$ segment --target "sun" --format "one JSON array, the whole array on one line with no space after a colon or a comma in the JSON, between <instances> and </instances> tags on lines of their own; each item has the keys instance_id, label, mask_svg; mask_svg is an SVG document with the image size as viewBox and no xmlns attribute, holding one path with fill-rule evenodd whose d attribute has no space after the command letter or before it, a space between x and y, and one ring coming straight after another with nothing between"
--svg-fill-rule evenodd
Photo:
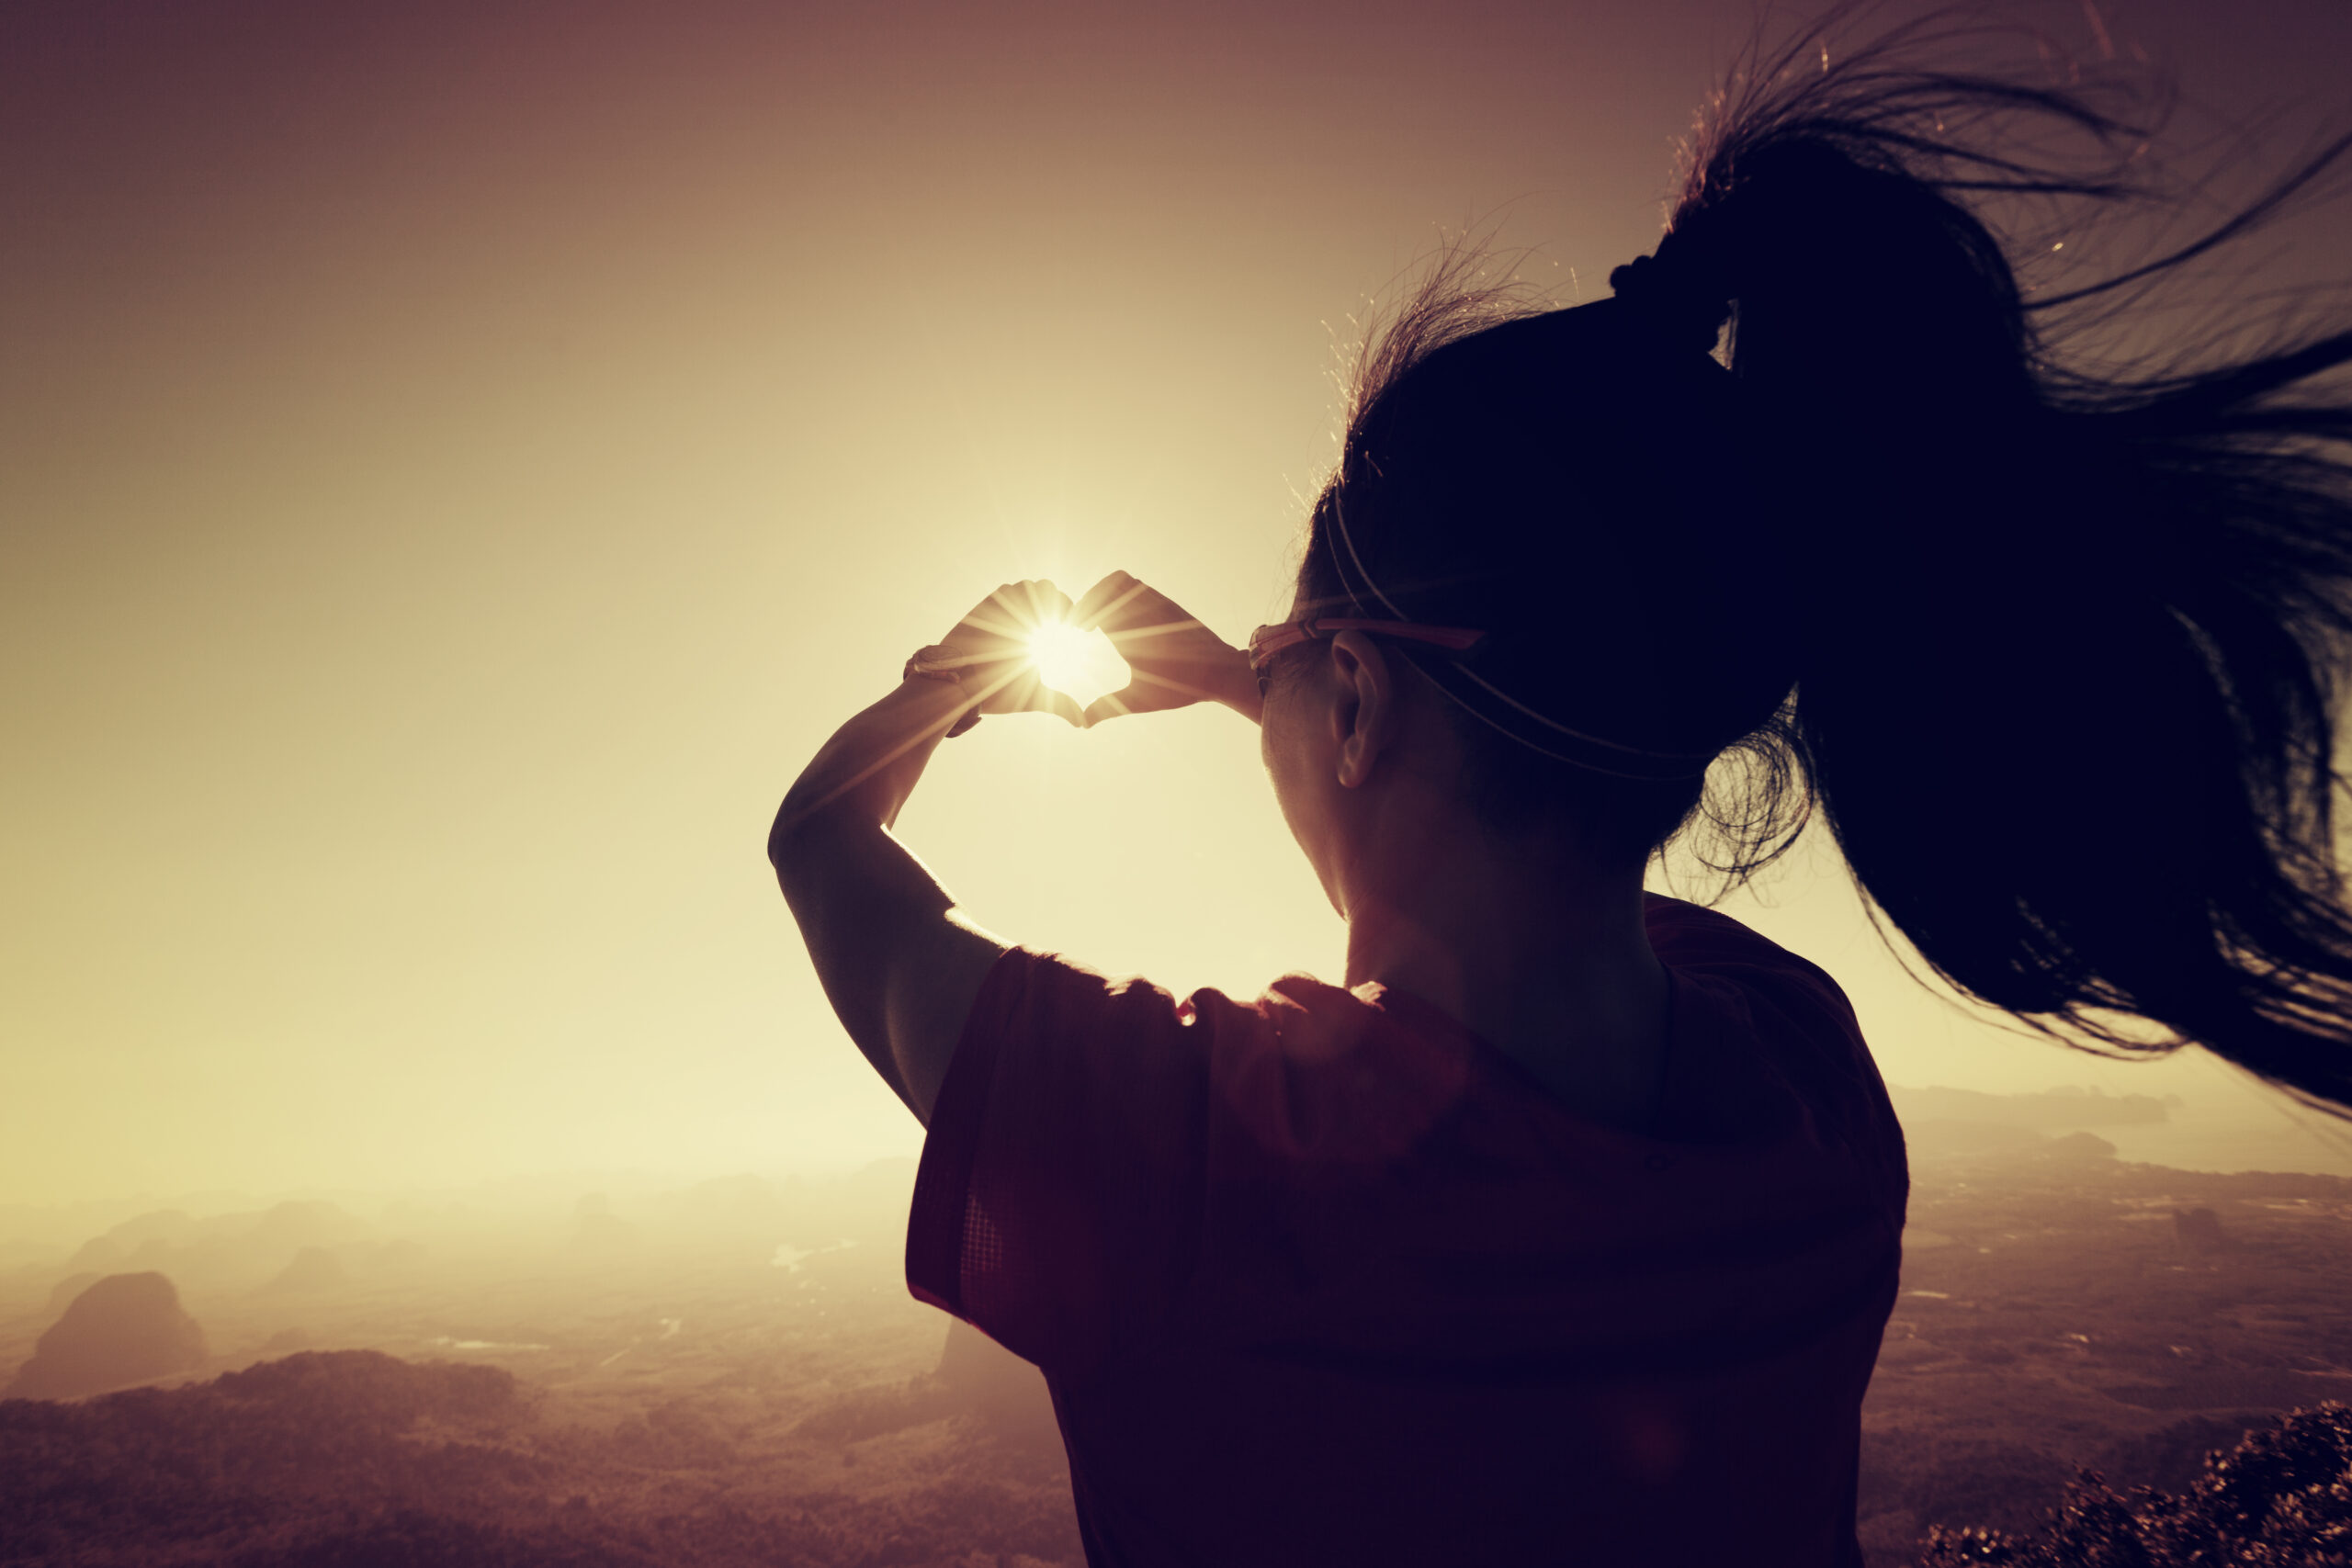
<instances>
[{"instance_id":1,"label":"sun","mask_svg":"<svg viewBox=\"0 0 2352 1568\"><path fill-rule=\"evenodd\" d=\"M1029 655L1044 684L1069 696L1082 708L1103 695L1125 689L1131 678L1130 669L1101 629L1084 629L1058 620L1040 624L1028 637Z\"/></svg>"}]
</instances>

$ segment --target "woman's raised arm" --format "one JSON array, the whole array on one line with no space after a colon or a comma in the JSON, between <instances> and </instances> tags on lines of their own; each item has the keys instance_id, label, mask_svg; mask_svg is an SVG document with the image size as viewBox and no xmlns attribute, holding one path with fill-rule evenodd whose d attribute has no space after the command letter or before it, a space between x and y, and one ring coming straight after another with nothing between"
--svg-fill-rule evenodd
<instances>
[{"instance_id":1,"label":"woman's raised arm","mask_svg":"<svg viewBox=\"0 0 2352 1568\"><path fill-rule=\"evenodd\" d=\"M940 739L971 716L1042 710L1080 724L1082 716L1069 697L1043 686L1029 658L1029 635L1040 622L1069 617L1071 603L1049 582L1023 581L1001 588L967 615L939 646L924 650L923 665L954 672L954 680L927 677L910 668L898 688L845 723L809 762L784 799L769 835L768 854L829 1000L861 1052L926 1127L960 1032L988 971L1007 946L958 912L954 899L889 830Z\"/></svg>"}]
</instances>

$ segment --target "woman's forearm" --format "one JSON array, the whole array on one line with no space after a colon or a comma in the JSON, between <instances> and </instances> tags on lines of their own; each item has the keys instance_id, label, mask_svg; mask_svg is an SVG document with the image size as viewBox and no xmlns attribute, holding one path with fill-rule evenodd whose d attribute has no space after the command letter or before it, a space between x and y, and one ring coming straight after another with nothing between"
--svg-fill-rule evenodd
<instances>
[{"instance_id":1,"label":"woman's forearm","mask_svg":"<svg viewBox=\"0 0 2352 1568\"><path fill-rule=\"evenodd\" d=\"M794 837L820 823L863 823L887 827L895 821L941 739L971 705L964 689L954 682L911 678L843 724L813 757L786 795L772 829L769 846L771 861L777 861Z\"/></svg>"}]
</instances>

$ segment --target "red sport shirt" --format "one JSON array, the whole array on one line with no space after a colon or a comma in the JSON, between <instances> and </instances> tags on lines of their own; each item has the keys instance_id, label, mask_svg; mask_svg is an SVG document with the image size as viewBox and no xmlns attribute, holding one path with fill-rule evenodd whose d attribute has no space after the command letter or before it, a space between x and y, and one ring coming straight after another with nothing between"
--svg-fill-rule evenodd
<instances>
[{"instance_id":1,"label":"red sport shirt","mask_svg":"<svg viewBox=\"0 0 2352 1568\"><path fill-rule=\"evenodd\" d=\"M1653 896L1648 935L1673 984L1665 1095L1653 1135L1613 1131L1568 1111L1510 1059L1430 1004L1372 984L1350 991L1293 975L1249 1004L1206 989L1187 999L1015 948L988 976L943 1085L921 1163L907 1250L910 1287L1043 1369L1068 1447L1080 1530L1093 1568L1527 1563L1844 1568L1860 1562L1853 1536L1860 1408L1895 1290L1907 1180L1901 1134L1847 999L1826 974L1722 915Z\"/></svg>"}]
</instances>

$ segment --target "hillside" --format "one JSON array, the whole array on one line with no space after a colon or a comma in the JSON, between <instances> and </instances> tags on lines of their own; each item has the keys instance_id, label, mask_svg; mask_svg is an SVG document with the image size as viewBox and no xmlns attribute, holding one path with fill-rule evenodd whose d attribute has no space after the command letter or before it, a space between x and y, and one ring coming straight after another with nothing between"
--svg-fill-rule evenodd
<instances>
[{"instance_id":1,"label":"hillside","mask_svg":"<svg viewBox=\"0 0 2352 1568\"><path fill-rule=\"evenodd\" d=\"M2059 1500L2080 1465L2098 1467L2117 1485L2185 1486L2203 1454L2279 1413L2352 1394L2352 1319L2342 1311L2352 1280L2352 1179L2320 1175L2190 1173L2118 1162L2079 1133L2024 1158L1932 1157L1916 1162L1904 1280L1865 1408L1862 1533L1876 1562L1903 1562L1932 1525L2029 1529Z\"/></svg>"},{"instance_id":2,"label":"hillside","mask_svg":"<svg viewBox=\"0 0 2352 1568\"><path fill-rule=\"evenodd\" d=\"M0 1562L92 1564L230 1563L241 1568L292 1568L303 1564L463 1565L467 1568L601 1568L605 1565L965 1563L978 1549L991 1562L1068 1561L1067 1483L1016 1486L950 1465L910 1494L859 1498L838 1487L780 1486L775 1448L797 1441L788 1432L744 1442L692 1399L671 1400L605 1429L547 1417L544 1400L497 1367L406 1362L373 1351L299 1354L197 1385L125 1392L78 1404L0 1401ZM986 1425L949 1393L922 1403L922 1420L964 1423L967 1444L988 1444Z\"/></svg>"}]
</instances>

